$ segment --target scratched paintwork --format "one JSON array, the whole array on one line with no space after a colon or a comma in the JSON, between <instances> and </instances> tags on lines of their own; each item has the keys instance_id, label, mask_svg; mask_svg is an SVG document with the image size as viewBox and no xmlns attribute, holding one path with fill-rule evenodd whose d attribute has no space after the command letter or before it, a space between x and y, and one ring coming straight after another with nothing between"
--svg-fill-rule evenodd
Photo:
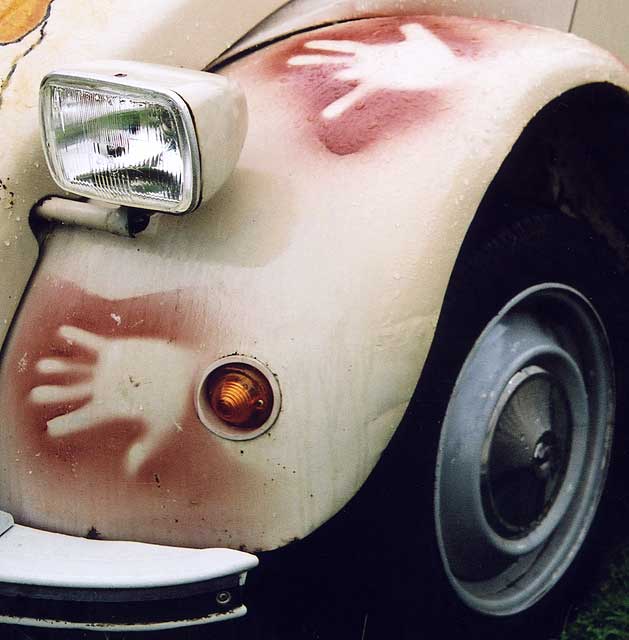
<instances>
[{"instance_id":1,"label":"scratched paintwork","mask_svg":"<svg viewBox=\"0 0 629 640\"><path fill-rule=\"evenodd\" d=\"M51 4L53 0L0 0L0 45L5 45L19 40L42 24L46 18Z\"/></svg>"},{"instance_id":2,"label":"scratched paintwork","mask_svg":"<svg viewBox=\"0 0 629 640\"><path fill-rule=\"evenodd\" d=\"M627 87L627 71L614 58L581 40L538 28L475 19L408 17L353 22L299 35L245 57L222 70L243 85L249 103L250 129L240 162L224 188L195 214L180 218L159 216L134 240L78 229L58 228L47 241L32 286L12 330L0 368L0 481L3 503L21 522L82 535L93 527L106 536L176 544L271 548L307 534L336 512L362 485L400 421L426 358L457 249L486 188L527 122L548 100L584 82L609 81ZM276 424L263 436L247 442L225 441L202 427L191 411L189 391L198 372L219 358L234 352L257 358L276 373L282 390L282 410ZM120 397L138 399L125 416L104 416L97 402L99 373L117 373ZM168 344L195 361L183 367L186 380L175 394L159 357ZM365 71L392 53L409 78L396 73L364 92ZM173 408L165 432L137 408L147 400ZM106 354L121 341L133 341L133 362L117 362ZM153 430L166 434L138 460L132 448ZM416 48L390 49L419 35L426 60L418 68ZM311 56L343 56L338 65ZM143 334L135 323L142 319L153 329ZM31 187L32 199L46 194Z\"/></svg>"}]
</instances>

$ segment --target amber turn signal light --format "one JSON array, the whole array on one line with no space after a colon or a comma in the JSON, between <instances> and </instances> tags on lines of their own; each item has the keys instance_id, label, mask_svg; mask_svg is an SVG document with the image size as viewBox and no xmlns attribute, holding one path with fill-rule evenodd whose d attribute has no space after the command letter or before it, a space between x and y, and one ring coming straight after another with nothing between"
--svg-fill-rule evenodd
<instances>
[{"instance_id":1,"label":"amber turn signal light","mask_svg":"<svg viewBox=\"0 0 629 640\"><path fill-rule=\"evenodd\" d=\"M267 421L273 407L273 391L265 376L254 367L241 363L223 365L214 370L207 380L205 388L210 407L217 417L225 423L233 427L245 429L256 429Z\"/></svg>"}]
</instances>

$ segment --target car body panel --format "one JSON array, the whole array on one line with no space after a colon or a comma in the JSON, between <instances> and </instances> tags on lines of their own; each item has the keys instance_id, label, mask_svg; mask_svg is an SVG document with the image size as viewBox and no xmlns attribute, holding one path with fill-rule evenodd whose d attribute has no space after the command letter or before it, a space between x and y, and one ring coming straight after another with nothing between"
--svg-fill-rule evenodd
<instances>
[{"instance_id":1,"label":"car body panel","mask_svg":"<svg viewBox=\"0 0 629 640\"><path fill-rule=\"evenodd\" d=\"M566 0L550 3L540 3L527 0L473 0L469 2L458 3L447 0L371 0L367 2L354 0L292 0L274 12L237 42L221 58L226 59L254 47L308 28L359 18L395 15L450 15L510 20L572 32L604 47L624 60L629 60L629 44L626 36L629 25L629 18L624 0L613 0L603 3L593 0Z\"/></svg>"},{"instance_id":2,"label":"car body panel","mask_svg":"<svg viewBox=\"0 0 629 640\"><path fill-rule=\"evenodd\" d=\"M578 0L572 24L572 31L576 34L588 39L597 44L604 47L621 58L625 62L629 61L629 39L627 35L629 31L629 14L627 10L627 4L621 0L608 0L604 3L593 0Z\"/></svg>"},{"instance_id":3,"label":"car body panel","mask_svg":"<svg viewBox=\"0 0 629 640\"><path fill-rule=\"evenodd\" d=\"M0 480L3 508L28 525L79 535L95 529L105 537L192 546L227 546L253 551L276 548L313 531L349 501L372 470L404 414L430 346L450 274L461 243L488 185L528 122L549 101L574 87L598 81L629 87L628 72L615 57L574 36L516 23L449 17L407 16L361 20L300 34L239 59L221 71L243 85L249 103L250 129L237 169L215 198L188 217L155 216L148 229L133 240L79 228L57 227L44 245L39 265L5 349L0 372ZM277 375L283 404L276 424L261 437L245 442L227 441L209 432L197 419L192 396L202 371L219 358L236 353L256 358ZM41 151L15 135L19 151L28 159L21 197L29 204L54 191L49 178L38 184L31 163L40 161ZM22 74L32 79L52 64L30 53ZM69 369L54 370L60 359Z\"/></svg>"},{"instance_id":4,"label":"car body panel","mask_svg":"<svg viewBox=\"0 0 629 640\"><path fill-rule=\"evenodd\" d=\"M414 15L449 15L489 19L514 20L529 24L549 27L569 32L577 0L561 0L550 3L532 2L528 0L476 0L461 2L444 0L292 0L272 14L224 54L225 59L249 49L308 28L344 21L370 17Z\"/></svg>"},{"instance_id":5,"label":"car body panel","mask_svg":"<svg viewBox=\"0 0 629 640\"><path fill-rule=\"evenodd\" d=\"M69 62L113 58L134 60L200 69L221 53L272 11L283 4L283 0L257 0L235 3L224 0L209 2L201 0L145 0L130 2L123 0L105 0L87 3L80 0L58 0L54 2L38 0L12 1L3 4L0 16L0 145L12 153L0 156L0 211L7 214L0 217L0 299L2 306L0 321L0 342L4 338L37 258L37 245L28 225L28 216L35 200L46 194L59 192L48 173L39 140L37 105L39 83L46 73Z\"/></svg>"}]
</instances>

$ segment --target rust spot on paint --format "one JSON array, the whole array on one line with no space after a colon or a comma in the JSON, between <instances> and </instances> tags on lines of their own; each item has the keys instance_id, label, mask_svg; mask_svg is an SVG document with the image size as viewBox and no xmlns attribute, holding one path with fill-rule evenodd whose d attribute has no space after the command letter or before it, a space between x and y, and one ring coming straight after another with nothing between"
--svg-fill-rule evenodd
<instances>
[{"instance_id":1,"label":"rust spot on paint","mask_svg":"<svg viewBox=\"0 0 629 640\"><path fill-rule=\"evenodd\" d=\"M8 44L19 40L38 27L47 18L52 0L0 0L0 45Z\"/></svg>"},{"instance_id":2,"label":"rust spot on paint","mask_svg":"<svg viewBox=\"0 0 629 640\"><path fill-rule=\"evenodd\" d=\"M0 203L2 203L6 209L10 209L14 206L15 200L15 193L7 187L6 183L0 179Z\"/></svg>"},{"instance_id":3,"label":"rust spot on paint","mask_svg":"<svg viewBox=\"0 0 629 640\"><path fill-rule=\"evenodd\" d=\"M88 531L85 536L88 539L97 540L102 539L102 534L96 528L92 526Z\"/></svg>"},{"instance_id":4,"label":"rust spot on paint","mask_svg":"<svg viewBox=\"0 0 629 640\"><path fill-rule=\"evenodd\" d=\"M456 100L456 90L461 78L473 72L473 63L486 54L483 37L474 21L445 19L433 17L400 17L364 20L343 24L292 38L271 57L268 69L270 74L286 87L288 102L296 102L304 112L308 128L330 152L340 155L357 153L379 141L401 134L408 128L431 123Z\"/></svg>"}]
</instances>

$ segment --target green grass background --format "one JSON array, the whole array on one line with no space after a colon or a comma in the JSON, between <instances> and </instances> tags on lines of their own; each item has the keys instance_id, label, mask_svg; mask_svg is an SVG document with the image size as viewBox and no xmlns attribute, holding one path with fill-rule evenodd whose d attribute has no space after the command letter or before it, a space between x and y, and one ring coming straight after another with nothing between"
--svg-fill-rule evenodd
<instances>
[{"instance_id":1,"label":"green grass background","mask_svg":"<svg viewBox=\"0 0 629 640\"><path fill-rule=\"evenodd\" d=\"M594 588L588 597L571 611L562 634L559 640L624 640L629 639L629 545L626 543L609 553L608 562L595 581Z\"/></svg>"}]
</instances>

